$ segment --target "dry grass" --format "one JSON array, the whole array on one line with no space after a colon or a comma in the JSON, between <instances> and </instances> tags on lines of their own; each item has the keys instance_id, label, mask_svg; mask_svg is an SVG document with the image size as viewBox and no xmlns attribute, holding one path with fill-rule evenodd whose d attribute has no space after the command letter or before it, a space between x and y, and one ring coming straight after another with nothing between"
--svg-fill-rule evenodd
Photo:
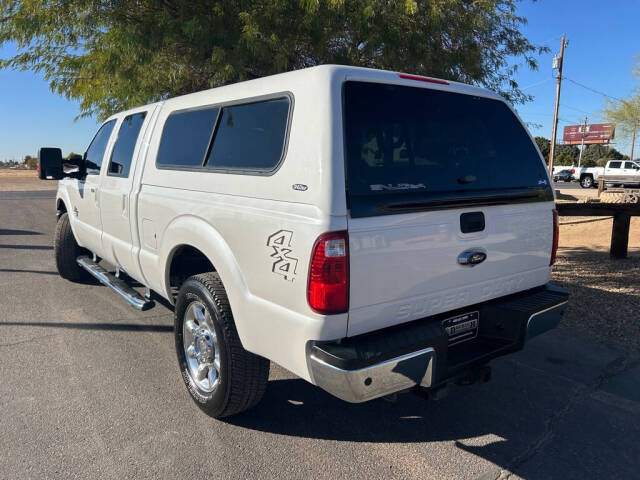
<instances>
[{"instance_id":1,"label":"dry grass","mask_svg":"<svg viewBox=\"0 0 640 480\"><path fill-rule=\"evenodd\" d=\"M22 170L14 169L0 168L0 178L36 178L36 170Z\"/></svg>"},{"instance_id":2,"label":"dry grass","mask_svg":"<svg viewBox=\"0 0 640 480\"><path fill-rule=\"evenodd\" d=\"M22 191L45 190L57 189L57 181L43 181L38 179L34 170L22 170L0 169L0 191Z\"/></svg>"}]
</instances>

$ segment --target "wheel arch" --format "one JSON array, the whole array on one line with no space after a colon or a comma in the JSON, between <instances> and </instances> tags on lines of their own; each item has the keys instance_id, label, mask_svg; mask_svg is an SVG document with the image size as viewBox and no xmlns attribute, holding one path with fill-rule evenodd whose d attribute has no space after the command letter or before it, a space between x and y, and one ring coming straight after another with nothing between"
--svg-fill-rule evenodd
<instances>
[{"instance_id":1,"label":"wheel arch","mask_svg":"<svg viewBox=\"0 0 640 480\"><path fill-rule=\"evenodd\" d=\"M56 217L58 218L64 213L68 211L67 207L64 200L60 197L58 197L56 201Z\"/></svg>"},{"instance_id":2,"label":"wheel arch","mask_svg":"<svg viewBox=\"0 0 640 480\"><path fill-rule=\"evenodd\" d=\"M68 215L71 228L77 242L78 238L78 233L76 229L76 217L72 213L72 209L73 207L68 193L65 188L59 185L58 191L56 195L56 218L57 220L65 213L69 214Z\"/></svg>"},{"instance_id":3,"label":"wheel arch","mask_svg":"<svg viewBox=\"0 0 640 480\"><path fill-rule=\"evenodd\" d=\"M211 267L211 271L217 272L225 288L236 322L236 326L241 339L244 337L240 312L243 301L249 294L244 277L230 247L219 231L203 219L192 215L186 215L173 220L166 228L163 234L160 249L160 254L163 276L163 284L166 296L171 302L176 302L172 292L172 268L177 266L176 259L195 258L194 265L188 265L184 273L194 272L191 274L204 273L201 266L206 265L205 260Z\"/></svg>"}]
</instances>

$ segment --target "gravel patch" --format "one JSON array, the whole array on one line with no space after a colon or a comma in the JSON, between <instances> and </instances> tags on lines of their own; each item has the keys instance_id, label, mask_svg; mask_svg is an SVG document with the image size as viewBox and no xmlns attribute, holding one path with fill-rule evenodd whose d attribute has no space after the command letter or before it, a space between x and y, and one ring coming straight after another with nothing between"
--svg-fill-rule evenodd
<instances>
[{"instance_id":1,"label":"gravel patch","mask_svg":"<svg viewBox=\"0 0 640 480\"><path fill-rule=\"evenodd\" d=\"M606 343L611 343L630 353L640 353L640 257L636 256L623 260L611 260L607 251L596 251L579 247L566 247L559 250L557 262L554 267L553 281L567 289L571 295L569 305L560 328L577 330L592 336Z\"/></svg>"}]
</instances>

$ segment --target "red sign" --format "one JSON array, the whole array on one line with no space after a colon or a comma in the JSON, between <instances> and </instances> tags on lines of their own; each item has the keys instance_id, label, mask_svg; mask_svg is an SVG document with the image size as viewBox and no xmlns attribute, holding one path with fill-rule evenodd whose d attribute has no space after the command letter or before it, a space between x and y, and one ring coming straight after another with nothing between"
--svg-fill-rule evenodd
<instances>
[{"instance_id":1,"label":"red sign","mask_svg":"<svg viewBox=\"0 0 640 480\"><path fill-rule=\"evenodd\" d=\"M572 145L580 145L584 140L584 144L598 144L607 143L614 138L615 129L615 125L611 123L604 123L600 124L593 124L585 126L583 125L573 125L564 127L563 140L565 144Z\"/></svg>"}]
</instances>

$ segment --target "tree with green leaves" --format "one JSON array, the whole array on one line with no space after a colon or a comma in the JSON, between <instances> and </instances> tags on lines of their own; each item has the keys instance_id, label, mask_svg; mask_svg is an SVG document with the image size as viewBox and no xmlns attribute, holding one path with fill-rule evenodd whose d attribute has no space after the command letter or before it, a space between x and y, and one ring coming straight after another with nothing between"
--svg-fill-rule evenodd
<instances>
[{"instance_id":1,"label":"tree with green leaves","mask_svg":"<svg viewBox=\"0 0 640 480\"><path fill-rule=\"evenodd\" d=\"M616 124L616 135L623 138L631 138L631 145L630 158L634 159L634 148L637 134L640 128L640 93L625 99L618 101L608 101L605 106L604 111L604 116L607 120Z\"/></svg>"},{"instance_id":2,"label":"tree with green leaves","mask_svg":"<svg viewBox=\"0 0 640 480\"><path fill-rule=\"evenodd\" d=\"M612 147L599 144L589 144L591 145L586 145L583 154L583 165L588 167L593 166L604 166L610 160L620 160L627 159L628 157Z\"/></svg>"},{"instance_id":3,"label":"tree with green leaves","mask_svg":"<svg viewBox=\"0 0 640 480\"><path fill-rule=\"evenodd\" d=\"M24 156L24 162L29 169L35 169L37 165L37 158L29 155Z\"/></svg>"},{"instance_id":4,"label":"tree with green leaves","mask_svg":"<svg viewBox=\"0 0 640 480\"><path fill-rule=\"evenodd\" d=\"M546 159L548 158L550 150L550 140L544 137L539 136L535 136L534 140L538 147L541 153L543 158Z\"/></svg>"},{"instance_id":5,"label":"tree with green leaves","mask_svg":"<svg viewBox=\"0 0 640 480\"><path fill-rule=\"evenodd\" d=\"M220 0L215 2L202 0L141 0L135 3L119 0L104 1L76 0L57 1L37 0L0 0L0 44L16 42L18 54L0 61L0 66L41 72L54 91L71 99L80 100L81 116L97 115L101 119L116 111L169 97L272 74L321 64L334 63L403 71L451 79L484 86L500 93L515 104L532 98L521 90L513 77L520 63L537 69L535 54L548 49L533 45L519 30L527 20L516 13L517 0L411 0L384 2L377 0Z\"/></svg>"},{"instance_id":6,"label":"tree with green leaves","mask_svg":"<svg viewBox=\"0 0 640 480\"><path fill-rule=\"evenodd\" d=\"M554 162L558 165L572 165L576 164L579 157L579 150L576 146L570 145L561 145L556 145L555 154L556 158ZM550 140L544 137L537 136L534 139L540 150L544 159L548 158L550 149Z\"/></svg>"}]
</instances>

